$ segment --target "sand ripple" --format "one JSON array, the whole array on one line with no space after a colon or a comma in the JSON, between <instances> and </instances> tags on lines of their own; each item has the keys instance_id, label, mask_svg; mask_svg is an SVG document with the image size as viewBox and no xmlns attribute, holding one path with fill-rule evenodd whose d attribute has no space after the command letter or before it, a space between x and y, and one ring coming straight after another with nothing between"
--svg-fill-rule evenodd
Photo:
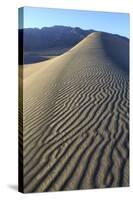
<instances>
[{"instance_id":1,"label":"sand ripple","mask_svg":"<svg viewBox=\"0 0 133 200\"><path fill-rule=\"evenodd\" d=\"M30 65L24 68L23 95L20 93L20 113L19 128L20 132L19 136L20 148L20 160L24 168L23 174L24 176L24 192L36 192L66 190L127 186L129 185L129 165L128 161L129 141L129 82L127 57L128 53L122 54L127 58L122 58L124 63L123 67L119 61L122 44L125 52L128 46L127 42L122 40L118 41L117 37L108 34L100 33L94 33L82 41L71 50L59 57L41 63ZM106 48L111 48L110 52ZM111 47L109 42L107 41L111 41Z\"/></svg>"}]
</instances>

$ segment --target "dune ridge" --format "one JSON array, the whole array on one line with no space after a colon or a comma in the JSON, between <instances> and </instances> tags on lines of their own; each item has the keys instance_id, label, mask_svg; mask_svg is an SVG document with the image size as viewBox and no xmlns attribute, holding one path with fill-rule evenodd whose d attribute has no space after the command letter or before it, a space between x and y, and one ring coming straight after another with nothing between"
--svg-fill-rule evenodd
<instances>
[{"instance_id":1,"label":"dune ridge","mask_svg":"<svg viewBox=\"0 0 133 200\"><path fill-rule=\"evenodd\" d=\"M119 39L115 36L105 33L97 32L91 34L70 50L62 55L47 61L40 63L25 66L23 70L23 133L19 134L23 142L24 176L24 192L36 192L66 190L129 186L129 161L128 157L129 149L129 97L128 42L123 39Z\"/></svg>"}]
</instances>

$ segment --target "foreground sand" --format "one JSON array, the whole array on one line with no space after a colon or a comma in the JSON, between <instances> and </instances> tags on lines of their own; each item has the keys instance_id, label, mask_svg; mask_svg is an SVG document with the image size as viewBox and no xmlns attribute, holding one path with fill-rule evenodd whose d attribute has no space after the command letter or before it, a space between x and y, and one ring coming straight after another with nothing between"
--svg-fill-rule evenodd
<instances>
[{"instance_id":1,"label":"foreground sand","mask_svg":"<svg viewBox=\"0 0 133 200\"><path fill-rule=\"evenodd\" d=\"M66 53L56 58L38 64L28 65L24 67L23 96L23 136L20 134L21 142L23 137L24 176L24 192L35 192L82 189L110 187L129 186L128 142L129 136L129 93L128 60L128 43L125 39L121 39L109 34L101 33L93 33L82 41L72 49Z\"/></svg>"}]
</instances>

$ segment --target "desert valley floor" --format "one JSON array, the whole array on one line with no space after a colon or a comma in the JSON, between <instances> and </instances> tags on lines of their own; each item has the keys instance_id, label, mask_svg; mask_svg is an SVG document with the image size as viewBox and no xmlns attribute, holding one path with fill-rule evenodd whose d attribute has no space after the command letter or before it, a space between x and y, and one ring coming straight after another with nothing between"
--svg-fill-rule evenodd
<instances>
[{"instance_id":1,"label":"desert valley floor","mask_svg":"<svg viewBox=\"0 0 133 200\"><path fill-rule=\"evenodd\" d=\"M24 66L20 66L20 89L23 90L23 96L20 94L20 128L19 141L22 146L23 151L22 156L23 160L24 192L37 192L48 191L69 190L125 186L129 186L129 161L128 156L129 146L129 86L128 53L128 42L124 39L111 34L97 32L90 35L84 39L69 51L50 60L34 64Z\"/></svg>"}]
</instances>

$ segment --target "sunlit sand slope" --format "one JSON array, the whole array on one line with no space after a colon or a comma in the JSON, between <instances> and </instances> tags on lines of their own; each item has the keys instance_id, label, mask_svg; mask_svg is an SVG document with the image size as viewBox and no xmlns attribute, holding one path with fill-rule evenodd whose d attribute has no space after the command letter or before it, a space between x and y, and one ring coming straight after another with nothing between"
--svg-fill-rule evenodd
<instances>
[{"instance_id":1,"label":"sunlit sand slope","mask_svg":"<svg viewBox=\"0 0 133 200\"><path fill-rule=\"evenodd\" d=\"M129 185L128 138L129 140L129 100L128 51L128 40L106 33L93 33L82 41L77 45L66 53L60 56L44 62L36 64L28 65L24 67L23 96L23 135L20 135L21 140L23 137L24 177L24 192L36 192L66 190L127 186Z\"/></svg>"}]
</instances>

